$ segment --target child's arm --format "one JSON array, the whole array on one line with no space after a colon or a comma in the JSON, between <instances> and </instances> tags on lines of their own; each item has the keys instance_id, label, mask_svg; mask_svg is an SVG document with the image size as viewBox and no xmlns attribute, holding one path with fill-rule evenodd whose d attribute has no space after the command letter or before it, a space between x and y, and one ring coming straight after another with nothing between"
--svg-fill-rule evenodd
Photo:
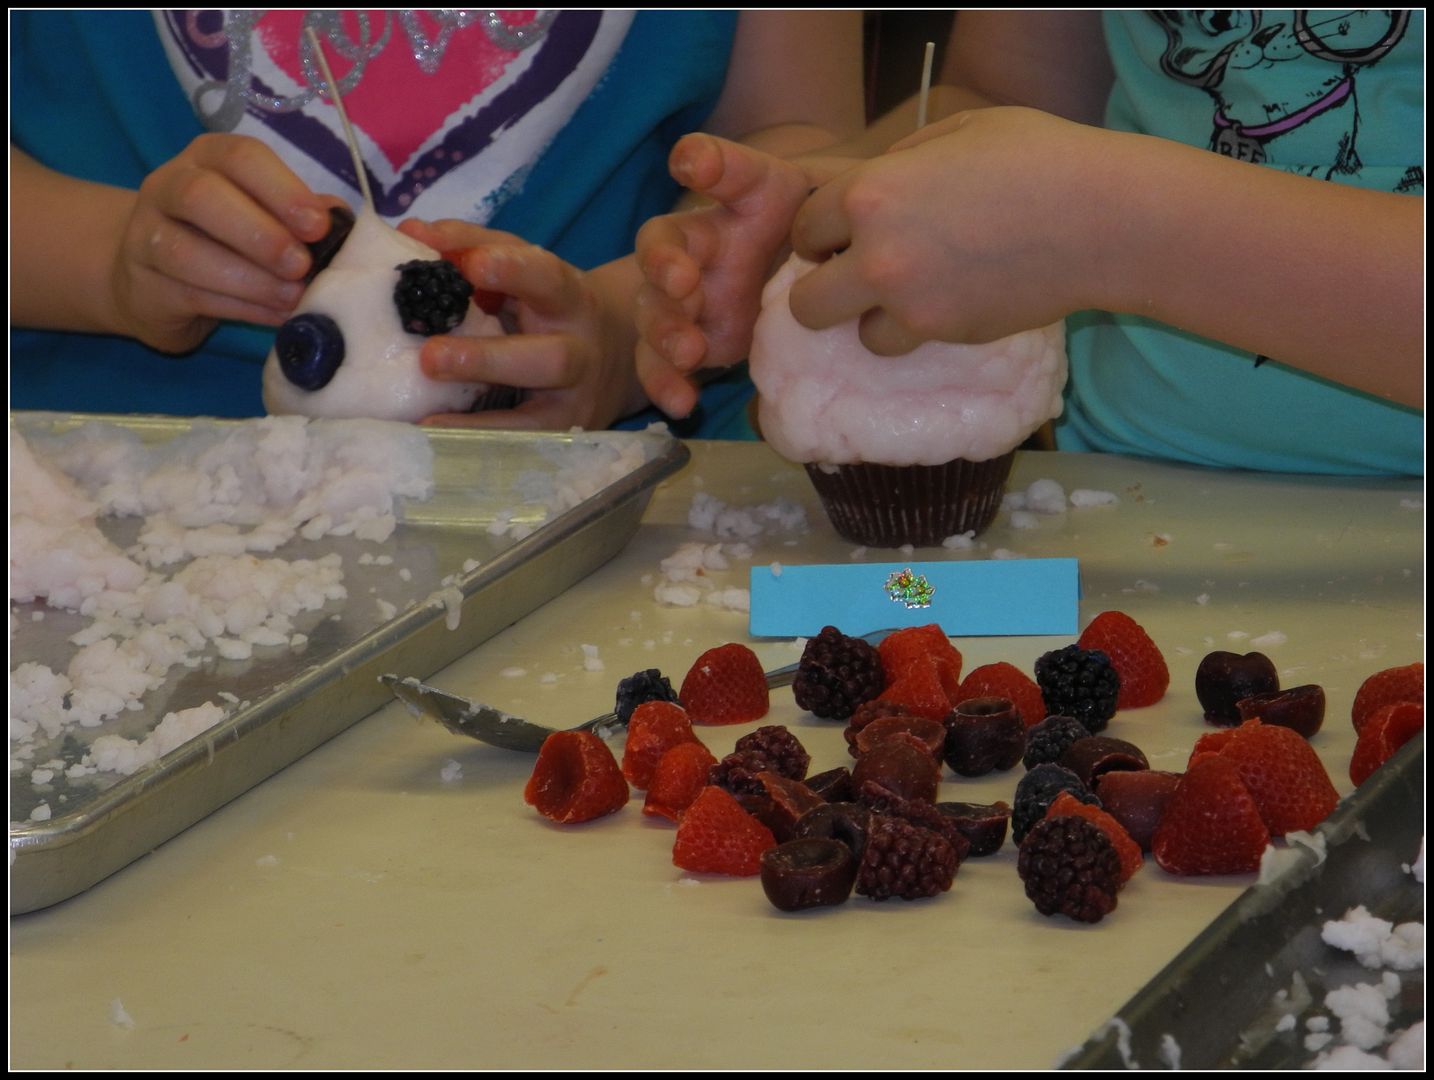
<instances>
[{"instance_id":1,"label":"child's arm","mask_svg":"<svg viewBox=\"0 0 1434 1080\"><path fill-rule=\"evenodd\" d=\"M819 260L840 251L792 289L792 308L800 321L817 329L861 316L863 340L878 353L904 353L921 340L986 341L1087 308L1143 315L1408 405L1423 403L1422 198L1368 191L1243 163L1171 141L1073 124L1034 110L1001 108L959 114L835 180L806 201L793 227L796 250Z\"/></svg>"},{"instance_id":2,"label":"child's arm","mask_svg":"<svg viewBox=\"0 0 1434 1080\"><path fill-rule=\"evenodd\" d=\"M327 199L313 194L263 143L239 135L205 135L147 177L137 192L63 176L11 146L11 320L19 326L128 335L162 351L180 353L196 347L222 318L274 325L281 323L303 292L299 282L311 263L305 243L319 240L328 230Z\"/></svg>"}]
</instances>

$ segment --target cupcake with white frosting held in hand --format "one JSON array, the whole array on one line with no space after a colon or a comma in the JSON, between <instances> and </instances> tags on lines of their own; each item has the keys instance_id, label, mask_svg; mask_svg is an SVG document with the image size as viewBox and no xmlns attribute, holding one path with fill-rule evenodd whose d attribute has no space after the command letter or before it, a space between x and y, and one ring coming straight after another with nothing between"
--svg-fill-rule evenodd
<instances>
[{"instance_id":1,"label":"cupcake with white frosting held in hand","mask_svg":"<svg viewBox=\"0 0 1434 1080\"><path fill-rule=\"evenodd\" d=\"M857 319L822 331L799 325L789 307L791 285L817 265L794 255L766 285L750 352L750 373L759 394L759 424L763 438L786 459L804 464L835 530L848 541L874 547L933 546L954 535L984 531L998 511L1016 448L1047 420L1060 415L1067 368L1063 322L980 345L927 342L902 357L879 357L861 344Z\"/></svg>"}]
</instances>

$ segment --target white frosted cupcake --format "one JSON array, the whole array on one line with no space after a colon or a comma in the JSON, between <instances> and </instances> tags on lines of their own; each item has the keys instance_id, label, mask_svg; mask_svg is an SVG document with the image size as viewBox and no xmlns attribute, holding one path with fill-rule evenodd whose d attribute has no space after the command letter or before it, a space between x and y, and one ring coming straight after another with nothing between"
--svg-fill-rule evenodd
<instances>
[{"instance_id":1,"label":"white frosted cupcake","mask_svg":"<svg viewBox=\"0 0 1434 1080\"><path fill-rule=\"evenodd\" d=\"M370 211L362 212L331 262L312 281L291 318L284 324L266 361L263 378L264 403L270 413L332 418L366 418L415 421L436 413L454 413L512 405L517 395L513 388L433 380L422 372L418 358L426 336L405 330L394 297L404 262L441 260L440 252L390 227ZM504 332L499 321L470 302L461 323L446 333L490 337Z\"/></svg>"},{"instance_id":2,"label":"white frosted cupcake","mask_svg":"<svg viewBox=\"0 0 1434 1080\"><path fill-rule=\"evenodd\" d=\"M817 332L801 326L792 315L787 297L794 282L817 265L794 256L767 284L750 354L750 373L759 393L759 423L763 437L784 457L805 466L834 528L847 540L868 546L935 545L952 535L985 530L999 508L1016 447L1046 421L1060 414L1067 369L1062 322L975 347L930 341L902 357L878 357L860 343L857 321Z\"/></svg>"}]
</instances>

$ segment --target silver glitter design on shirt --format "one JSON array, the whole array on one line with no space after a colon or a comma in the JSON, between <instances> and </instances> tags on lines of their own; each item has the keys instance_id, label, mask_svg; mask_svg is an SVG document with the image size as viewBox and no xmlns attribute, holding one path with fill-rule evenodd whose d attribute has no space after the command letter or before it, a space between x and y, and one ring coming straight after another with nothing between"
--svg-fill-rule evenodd
<instances>
[{"instance_id":1,"label":"silver glitter design on shirt","mask_svg":"<svg viewBox=\"0 0 1434 1080\"><path fill-rule=\"evenodd\" d=\"M506 51L521 52L542 41L558 12L539 10L529 24L509 26L498 11L441 9L427 13L441 28L431 40L421 27L418 10L404 10L382 13L376 37L372 17L366 12L354 12L358 27L357 39L349 37L339 10L307 11L300 30L299 53L306 88L292 95L265 94L256 89L253 74L252 34L264 12L260 10L233 10L226 12L223 29L216 34L200 35L195 18L186 19L186 31L209 47L227 44L229 55L227 80L201 82L190 97L198 118L211 131L235 131L248 104L272 113L287 113L302 109L318 96L334 96L324 79L304 29L311 27L337 53L351 64L348 72L337 80L339 95L349 95L362 80L369 62L381 54L393 37L393 13L422 72L431 75L438 71L454 31L477 25L494 45ZM220 95L217 105L209 106L216 94Z\"/></svg>"}]
</instances>

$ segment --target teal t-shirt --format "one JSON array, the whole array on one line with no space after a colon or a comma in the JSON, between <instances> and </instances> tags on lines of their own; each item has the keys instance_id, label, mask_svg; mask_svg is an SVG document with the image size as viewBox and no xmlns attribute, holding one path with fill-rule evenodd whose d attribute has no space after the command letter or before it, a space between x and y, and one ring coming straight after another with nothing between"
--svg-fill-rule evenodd
<instances>
[{"instance_id":1,"label":"teal t-shirt","mask_svg":"<svg viewBox=\"0 0 1434 1080\"><path fill-rule=\"evenodd\" d=\"M508 24L512 13L323 12L322 30L362 144L379 211L386 219L460 217L516 233L584 269L630 253L638 228L649 216L669 210L681 192L667 172L666 157L678 137L701 126L722 91L738 16L736 11L579 10L538 13L529 25ZM359 202L355 174L329 109L308 99L300 11L277 9L268 12L51 10L11 12L11 141L58 172L131 188L207 129L263 137L313 188ZM194 355L175 359L123 338L12 329L10 387L12 408L240 417L262 415L261 371L274 331L247 325L224 325Z\"/></svg>"},{"instance_id":2,"label":"teal t-shirt","mask_svg":"<svg viewBox=\"0 0 1434 1080\"><path fill-rule=\"evenodd\" d=\"M1338 183L1423 196L1423 13L1417 12L1172 11L1106 13L1104 26L1117 81L1107 109L1107 126L1201 146L1252 163ZM1059 449L1105 451L1173 459L1204 465L1307 473L1423 475L1423 415L1282 365L1139 317L1086 311L1068 320L1070 372L1064 416L1055 425ZM1219 228L1219 206L1210 206L1210 228Z\"/></svg>"}]
</instances>

